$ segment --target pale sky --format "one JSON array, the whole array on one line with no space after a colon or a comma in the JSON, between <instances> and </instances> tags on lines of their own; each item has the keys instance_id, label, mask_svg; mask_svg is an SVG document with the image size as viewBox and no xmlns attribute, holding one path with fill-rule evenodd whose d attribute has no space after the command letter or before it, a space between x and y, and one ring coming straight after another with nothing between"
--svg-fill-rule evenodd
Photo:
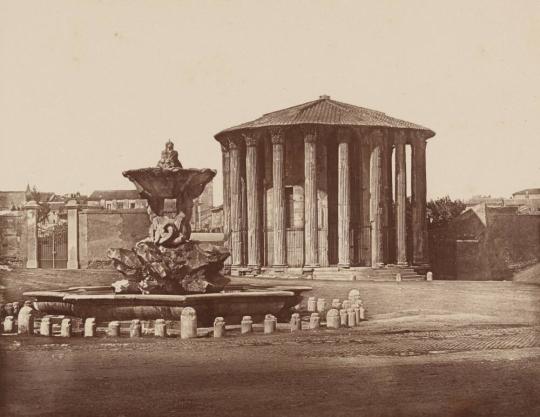
<instances>
[{"instance_id":1,"label":"pale sky","mask_svg":"<svg viewBox=\"0 0 540 417\"><path fill-rule=\"evenodd\" d=\"M3 1L0 5L0 190L23 190L29 182L44 191L88 193L95 189L128 189L133 187L121 174L123 170L155 165L165 142L172 137L185 167L206 167L221 170L220 148L212 136L221 129L257 118L264 113L315 99L325 93L337 100L377 110L431 128L438 134L427 145L428 197L466 198L477 193L503 197L523 188L540 187L540 1L275 1L34 1ZM215 187L220 201L219 176Z\"/></svg>"}]
</instances>

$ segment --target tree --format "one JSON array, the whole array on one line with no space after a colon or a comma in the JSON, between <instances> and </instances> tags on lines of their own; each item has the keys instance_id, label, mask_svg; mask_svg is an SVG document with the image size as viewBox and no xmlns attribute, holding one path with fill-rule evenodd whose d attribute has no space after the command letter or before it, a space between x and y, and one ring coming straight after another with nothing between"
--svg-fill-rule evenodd
<instances>
[{"instance_id":1,"label":"tree","mask_svg":"<svg viewBox=\"0 0 540 417\"><path fill-rule=\"evenodd\" d=\"M429 226L432 228L442 226L448 223L453 219L461 214L466 207L465 203L460 200L453 200L448 196L432 200L427 203L427 215L429 222Z\"/></svg>"},{"instance_id":2,"label":"tree","mask_svg":"<svg viewBox=\"0 0 540 417\"><path fill-rule=\"evenodd\" d=\"M39 192L35 184L31 190L29 186L27 186L26 195L27 200L32 200L36 202L39 206L38 217L38 223L43 222L47 217L50 211L50 207L47 201L42 201L44 198L43 194Z\"/></svg>"}]
</instances>

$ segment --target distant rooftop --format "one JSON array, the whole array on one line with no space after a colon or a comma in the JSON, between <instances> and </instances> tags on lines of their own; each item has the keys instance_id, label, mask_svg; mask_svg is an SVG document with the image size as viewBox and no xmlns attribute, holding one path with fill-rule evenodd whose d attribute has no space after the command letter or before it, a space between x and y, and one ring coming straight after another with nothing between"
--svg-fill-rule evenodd
<instances>
[{"instance_id":1,"label":"distant rooftop","mask_svg":"<svg viewBox=\"0 0 540 417\"><path fill-rule=\"evenodd\" d=\"M141 198L137 190L97 190L92 192L88 199L90 201L113 200L133 200Z\"/></svg>"},{"instance_id":2,"label":"distant rooftop","mask_svg":"<svg viewBox=\"0 0 540 417\"><path fill-rule=\"evenodd\" d=\"M526 189L516 192L512 194L513 196L520 195L539 195L540 193L540 188L529 188L531 189Z\"/></svg>"}]
</instances>

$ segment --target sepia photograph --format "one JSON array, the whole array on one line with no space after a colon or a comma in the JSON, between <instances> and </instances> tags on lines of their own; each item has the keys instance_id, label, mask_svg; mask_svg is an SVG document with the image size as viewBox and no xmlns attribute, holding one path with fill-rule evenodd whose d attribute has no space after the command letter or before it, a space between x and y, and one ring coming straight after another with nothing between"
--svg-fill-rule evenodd
<instances>
[{"instance_id":1,"label":"sepia photograph","mask_svg":"<svg viewBox=\"0 0 540 417\"><path fill-rule=\"evenodd\" d=\"M540 0L459 0L0 0L0 417L244 417L353 417L540 417Z\"/></svg>"}]
</instances>

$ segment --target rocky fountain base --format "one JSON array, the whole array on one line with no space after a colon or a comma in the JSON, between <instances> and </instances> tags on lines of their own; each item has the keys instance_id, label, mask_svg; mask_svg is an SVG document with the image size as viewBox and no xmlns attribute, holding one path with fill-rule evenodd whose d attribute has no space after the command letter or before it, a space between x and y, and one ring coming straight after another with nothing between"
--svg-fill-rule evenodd
<instances>
[{"instance_id":1,"label":"rocky fountain base","mask_svg":"<svg viewBox=\"0 0 540 417\"><path fill-rule=\"evenodd\" d=\"M215 317L223 317L230 322L239 322L242 316L251 315L255 320L263 318L265 314L272 314L278 317L288 314L290 309L301 301L301 293L311 287L283 286L270 287L249 285L245 286L230 285L230 279L221 274L225 261L230 255L226 248L190 240L191 233L190 222L194 199L200 196L206 185L216 176L216 171L208 169L182 169L172 142L168 142L157 167L132 170L122 173L134 183L141 196L148 201L148 211L151 223L148 238L141 241L132 249L113 248L108 250L108 256L124 277L108 287L81 287L64 290L26 292L26 296L35 298L34 308L47 314L62 314L84 318L93 317L101 321L139 319L180 319L182 309L189 306L195 308L201 324L211 324ZM174 214L164 213L165 199L175 200L176 209Z\"/></svg>"}]
</instances>

